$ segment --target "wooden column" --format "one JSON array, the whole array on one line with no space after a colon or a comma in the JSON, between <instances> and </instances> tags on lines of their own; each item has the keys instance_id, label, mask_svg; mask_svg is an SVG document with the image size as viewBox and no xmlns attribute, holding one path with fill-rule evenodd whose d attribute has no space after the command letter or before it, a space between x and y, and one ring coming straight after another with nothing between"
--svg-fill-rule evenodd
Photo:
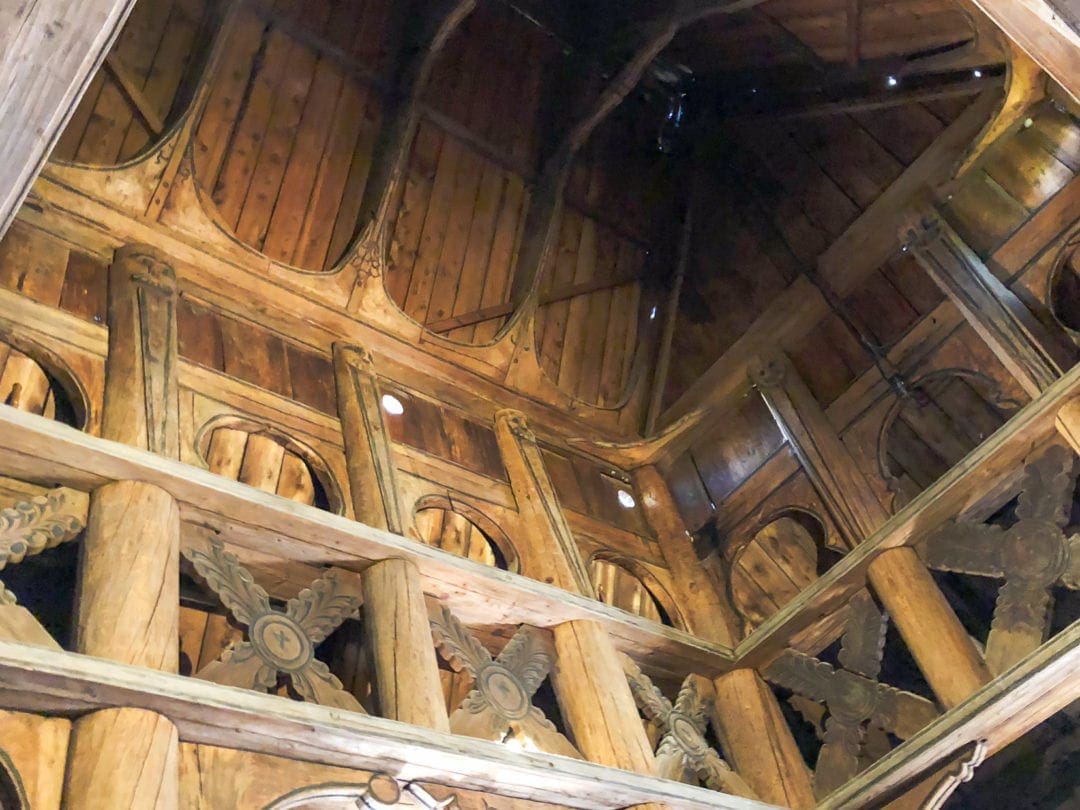
<instances>
[{"instance_id":1,"label":"wooden column","mask_svg":"<svg viewBox=\"0 0 1080 810\"><path fill-rule=\"evenodd\" d=\"M731 759L731 765L763 801L794 808L810 808L815 804L810 774L773 692L755 670L741 669L715 679L714 720L725 751ZM676 598L691 633L700 638L731 647L739 641L736 622L729 606L713 584L694 553L691 540L666 482L655 467L645 466L634 471L635 482L647 520L653 529L671 573Z\"/></svg>"},{"instance_id":2,"label":"wooden column","mask_svg":"<svg viewBox=\"0 0 1080 810\"><path fill-rule=\"evenodd\" d=\"M399 559L389 559L376 564L363 571L364 621L373 663L381 716L449 733L449 723L427 611L418 571L414 563Z\"/></svg>"},{"instance_id":3,"label":"wooden column","mask_svg":"<svg viewBox=\"0 0 1080 810\"><path fill-rule=\"evenodd\" d=\"M654 755L617 653L605 629L596 622L583 620L564 623L555 627L553 631L556 660L551 676L561 711L576 746L588 760L596 763L654 776L658 773Z\"/></svg>"},{"instance_id":4,"label":"wooden column","mask_svg":"<svg viewBox=\"0 0 1080 810\"><path fill-rule=\"evenodd\" d=\"M60 134L134 4L134 0L32 0L0 3L0 238L5 233Z\"/></svg>"},{"instance_id":5,"label":"wooden column","mask_svg":"<svg viewBox=\"0 0 1080 810\"><path fill-rule=\"evenodd\" d=\"M104 437L172 458L179 458L179 405L177 376L178 362L176 322L176 277L169 260L153 248L145 245L126 245L117 251L109 273L108 306L109 346L106 369L102 432Z\"/></svg>"},{"instance_id":6,"label":"wooden column","mask_svg":"<svg viewBox=\"0 0 1080 810\"><path fill-rule=\"evenodd\" d=\"M528 575L561 588L596 598L587 570L558 501L534 435L528 426L525 415L509 408L495 413L496 439L524 525L530 527L527 541L531 549L544 551L534 556L538 566Z\"/></svg>"},{"instance_id":7,"label":"wooden column","mask_svg":"<svg viewBox=\"0 0 1080 810\"><path fill-rule=\"evenodd\" d=\"M179 574L179 514L176 502L166 491L142 482L124 481L105 485L92 493L87 527L82 544L76 625L76 647L79 652L128 664L176 673L178 664ZM178 803L178 746L176 729L166 718L145 710L123 708L98 711L75 720L65 786L65 808L175 808Z\"/></svg>"},{"instance_id":8,"label":"wooden column","mask_svg":"<svg viewBox=\"0 0 1080 810\"><path fill-rule=\"evenodd\" d=\"M372 355L363 348L338 343L333 346L333 354L339 416L341 420L355 520L375 527L400 534L404 531L388 432L380 402Z\"/></svg>"},{"instance_id":9,"label":"wooden column","mask_svg":"<svg viewBox=\"0 0 1080 810\"><path fill-rule=\"evenodd\" d=\"M958 308L965 318L1030 396L1035 397L1056 380L1071 363L1067 353L1053 341L1044 328L1009 288L1000 281L951 227L936 214L930 212L905 228L902 238L910 251L934 281Z\"/></svg>"},{"instance_id":10,"label":"wooden column","mask_svg":"<svg viewBox=\"0 0 1080 810\"><path fill-rule=\"evenodd\" d=\"M785 355L778 354L751 364L751 377L850 546L854 546L876 531L889 516L826 416ZM930 575L913 550L905 547L882 551L869 566L868 577L931 688L948 709L991 680L985 662Z\"/></svg>"}]
</instances>

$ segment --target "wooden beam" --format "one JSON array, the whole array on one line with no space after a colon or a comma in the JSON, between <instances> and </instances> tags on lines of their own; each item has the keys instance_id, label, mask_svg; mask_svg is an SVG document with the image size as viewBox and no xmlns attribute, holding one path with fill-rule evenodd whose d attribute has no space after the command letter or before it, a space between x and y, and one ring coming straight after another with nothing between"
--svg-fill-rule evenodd
<instances>
[{"instance_id":1,"label":"wooden beam","mask_svg":"<svg viewBox=\"0 0 1080 810\"><path fill-rule=\"evenodd\" d=\"M735 648L735 658L742 665L765 664L785 647L788 639L846 601L864 583L869 565L884 550L907 545L951 519L961 516L973 509L983 509L988 492L996 493L1006 500L1018 484L1024 461L1032 451L1056 436L1054 421L1060 407L1074 397L1080 388L1080 365L1072 369L1039 397L1016 413L1005 425L891 518L792 601L758 627Z\"/></svg>"},{"instance_id":2,"label":"wooden beam","mask_svg":"<svg viewBox=\"0 0 1080 810\"><path fill-rule=\"evenodd\" d=\"M931 278L958 308L968 322L1029 395L1034 397L1050 386L1073 362L1064 347L1058 347L1045 328L1008 287L997 278L948 223L934 213L927 213L916 217L902 231L907 248Z\"/></svg>"},{"instance_id":3,"label":"wooden beam","mask_svg":"<svg viewBox=\"0 0 1080 810\"><path fill-rule=\"evenodd\" d=\"M687 810L765 810L767 805L709 790L549 754L511 750L502 744L427 730L390 720L218 685L211 682L161 673L70 653L50 651L0 640L0 705L54 714L126 705L167 715L178 728L182 741L235 748L292 759L364 770L383 771L392 762L396 779L428 782L585 810L610 810L654 802Z\"/></svg>"},{"instance_id":4,"label":"wooden beam","mask_svg":"<svg viewBox=\"0 0 1080 810\"><path fill-rule=\"evenodd\" d=\"M973 742L985 740L992 755L1080 697L1080 678L1075 677L1080 665L1080 621L1074 623L956 707L907 740L824 800L819 806L822 810L849 810L879 805L882 799L902 789L903 785L921 777Z\"/></svg>"},{"instance_id":5,"label":"wooden beam","mask_svg":"<svg viewBox=\"0 0 1080 810\"><path fill-rule=\"evenodd\" d=\"M113 42L134 4L134 0L29 0L21 3L5 3L0 10L0 238L5 233L90 81Z\"/></svg>"},{"instance_id":6,"label":"wooden beam","mask_svg":"<svg viewBox=\"0 0 1080 810\"><path fill-rule=\"evenodd\" d=\"M204 470L121 444L94 437L42 417L0 405L0 474L33 481L62 482L85 491L115 480L141 480L169 491L180 504L182 521L220 533L221 539L235 547L307 564L334 565L358 572L375 562L395 556L414 562L420 570L424 591L446 603L466 624L530 624L542 628L577 619L591 619L603 624L619 648L657 676L681 680L690 670L710 677L727 671L732 665L729 649L548 584L468 560L457 555L232 481Z\"/></svg>"},{"instance_id":7,"label":"wooden beam","mask_svg":"<svg viewBox=\"0 0 1080 810\"><path fill-rule=\"evenodd\" d=\"M108 54L105 59L104 66L115 81L121 92L142 122L153 136L159 136L166 126L141 89L137 86L135 78L130 74L126 66L113 54Z\"/></svg>"},{"instance_id":8,"label":"wooden beam","mask_svg":"<svg viewBox=\"0 0 1080 810\"><path fill-rule=\"evenodd\" d=\"M1045 0L1011 0L1005 3L998 0L970 0L984 13L1011 39L1017 43L1034 61L1076 101L1080 101L1080 35L1070 27Z\"/></svg>"},{"instance_id":9,"label":"wooden beam","mask_svg":"<svg viewBox=\"0 0 1080 810\"><path fill-rule=\"evenodd\" d=\"M659 418L663 402L664 391L670 365L671 351L678 320L679 301L691 250L693 229L691 200L685 215L679 247L679 255L673 284L665 306L663 330L657 352L657 359L653 376L651 395L646 415L645 436L653 435Z\"/></svg>"},{"instance_id":10,"label":"wooden beam","mask_svg":"<svg viewBox=\"0 0 1080 810\"><path fill-rule=\"evenodd\" d=\"M847 49L847 63L850 68L855 69L859 67L861 60L861 36L862 0L847 0L846 15Z\"/></svg>"}]
</instances>

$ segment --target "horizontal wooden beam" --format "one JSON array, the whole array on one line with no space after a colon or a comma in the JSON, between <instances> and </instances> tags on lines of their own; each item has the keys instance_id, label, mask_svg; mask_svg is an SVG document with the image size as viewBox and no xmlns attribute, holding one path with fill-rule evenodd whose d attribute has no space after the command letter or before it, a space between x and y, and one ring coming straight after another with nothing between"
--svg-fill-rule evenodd
<instances>
[{"instance_id":1,"label":"horizontal wooden beam","mask_svg":"<svg viewBox=\"0 0 1080 810\"><path fill-rule=\"evenodd\" d=\"M681 680L689 671L714 677L732 668L731 650L626 612L526 577L492 568L421 543L255 489L204 470L121 444L94 437L39 416L0 406L0 474L50 485L58 483L87 491L114 480L139 480L158 485L179 501L183 523L215 532L223 541L256 553L316 566L333 565L358 572L374 562L395 557L410 560L420 568L425 594L445 603L466 624L527 624L547 628L571 620L592 620L604 625L618 647L657 676Z\"/></svg>"},{"instance_id":2,"label":"horizontal wooden beam","mask_svg":"<svg viewBox=\"0 0 1080 810\"><path fill-rule=\"evenodd\" d=\"M433 731L390 720L125 665L91 657L0 641L0 705L7 708L54 713L77 713L96 708L122 706L142 708L168 717L177 727L182 740L343 767L384 772L403 782L420 781L580 809L619 808L651 803L688 810L754 810L768 805L701 788L544 753L516 751L494 742Z\"/></svg>"},{"instance_id":3,"label":"horizontal wooden beam","mask_svg":"<svg viewBox=\"0 0 1080 810\"><path fill-rule=\"evenodd\" d=\"M540 296L539 305L541 306L573 298L578 296L611 289L638 281L640 277L636 274L626 274L609 278L600 278L556 288L545 294ZM427 324L427 329L436 332L443 332L512 314L515 308L511 302L480 309L471 313L444 319Z\"/></svg>"},{"instance_id":4,"label":"horizontal wooden beam","mask_svg":"<svg viewBox=\"0 0 1080 810\"><path fill-rule=\"evenodd\" d=\"M735 656L741 665L762 666L784 649L789 639L843 604L865 583L867 567L883 550L911 544L948 520L985 506L988 498L1007 500L1008 490L1018 483L1024 461L1035 449L1056 438L1054 420L1059 408L1080 392L1080 366L1076 366L1043 393L1013 416L1007 423L885 523L882 527L848 553L832 568L756 629L735 648Z\"/></svg>"},{"instance_id":5,"label":"horizontal wooden beam","mask_svg":"<svg viewBox=\"0 0 1080 810\"><path fill-rule=\"evenodd\" d=\"M942 716L897 747L819 804L819 810L850 810L878 805L880 800L910 781L930 772L970 743L986 740L990 756L1080 697L1080 679L1076 674L1080 667L1080 621L1077 621L951 711Z\"/></svg>"}]
</instances>

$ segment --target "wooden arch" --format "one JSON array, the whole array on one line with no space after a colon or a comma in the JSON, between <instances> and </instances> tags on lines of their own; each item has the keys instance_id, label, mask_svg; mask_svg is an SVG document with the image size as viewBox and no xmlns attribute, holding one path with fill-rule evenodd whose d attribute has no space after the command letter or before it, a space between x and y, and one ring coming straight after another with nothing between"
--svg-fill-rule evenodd
<instances>
[{"instance_id":1,"label":"wooden arch","mask_svg":"<svg viewBox=\"0 0 1080 810\"><path fill-rule=\"evenodd\" d=\"M83 384L57 355L40 345L12 335L0 335L0 404L7 404L22 410L55 419L83 431L90 424L91 408L89 397Z\"/></svg>"},{"instance_id":2,"label":"wooden arch","mask_svg":"<svg viewBox=\"0 0 1080 810\"><path fill-rule=\"evenodd\" d=\"M19 773L7 751L0 749L0 807L4 810L23 810L30 807L28 796Z\"/></svg>"},{"instance_id":3,"label":"wooden arch","mask_svg":"<svg viewBox=\"0 0 1080 810\"><path fill-rule=\"evenodd\" d=\"M487 564L516 573L520 573L520 560L514 544L500 526L480 509L460 498L439 494L424 495L416 501L412 509L413 528L421 541L443 548L442 543L426 538L417 523L417 514L425 510L439 510L459 516L481 534L491 549L494 562L483 560ZM462 555L473 559L477 558L467 553Z\"/></svg>"},{"instance_id":4,"label":"wooden arch","mask_svg":"<svg viewBox=\"0 0 1080 810\"><path fill-rule=\"evenodd\" d=\"M681 613L673 599L654 574L639 562L625 555L606 550L599 550L588 559L588 570L599 599L605 603L650 619L661 624L685 629L686 625Z\"/></svg>"},{"instance_id":5,"label":"wooden arch","mask_svg":"<svg viewBox=\"0 0 1080 810\"><path fill-rule=\"evenodd\" d=\"M328 465L315 450L284 432L263 422L235 415L220 415L209 420L195 433L194 448L200 461L211 471L287 498L314 505L336 514L344 513L344 496ZM312 491L307 493L304 470L310 477Z\"/></svg>"}]
</instances>

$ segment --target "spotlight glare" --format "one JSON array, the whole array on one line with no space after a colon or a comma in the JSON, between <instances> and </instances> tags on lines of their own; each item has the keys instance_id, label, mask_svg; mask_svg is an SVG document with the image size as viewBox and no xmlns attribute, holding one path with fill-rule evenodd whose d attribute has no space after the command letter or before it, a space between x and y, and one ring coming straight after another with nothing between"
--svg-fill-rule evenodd
<instances>
[{"instance_id":1,"label":"spotlight glare","mask_svg":"<svg viewBox=\"0 0 1080 810\"><path fill-rule=\"evenodd\" d=\"M634 508L636 506L636 502L633 496L628 491L620 489L617 494L618 502L623 508L630 509Z\"/></svg>"},{"instance_id":2,"label":"spotlight glare","mask_svg":"<svg viewBox=\"0 0 1080 810\"><path fill-rule=\"evenodd\" d=\"M896 87L899 83L898 79L894 76L891 75L886 78L886 83L888 87Z\"/></svg>"},{"instance_id":3,"label":"spotlight glare","mask_svg":"<svg viewBox=\"0 0 1080 810\"><path fill-rule=\"evenodd\" d=\"M382 407L385 412L391 415L396 416L402 415L404 411L403 403L396 397L387 393L382 396L380 401Z\"/></svg>"}]
</instances>

